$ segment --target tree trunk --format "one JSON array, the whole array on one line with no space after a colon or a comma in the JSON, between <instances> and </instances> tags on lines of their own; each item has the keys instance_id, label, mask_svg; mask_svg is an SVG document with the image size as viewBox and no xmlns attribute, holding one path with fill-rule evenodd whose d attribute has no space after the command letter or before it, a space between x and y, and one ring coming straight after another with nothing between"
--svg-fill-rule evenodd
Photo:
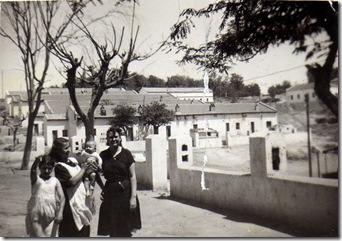
<instances>
[{"instance_id":1,"label":"tree trunk","mask_svg":"<svg viewBox=\"0 0 342 241\"><path fill-rule=\"evenodd\" d=\"M306 66L308 70L308 74L311 75L314 80L315 84L314 89L316 94L326 106L330 109L337 119L338 119L338 98L331 93L330 88L330 78L331 70L329 70L325 68L318 65L314 67L310 66Z\"/></svg>"},{"instance_id":2,"label":"tree trunk","mask_svg":"<svg viewBox=\"0 0 342 241\"><path fill-rule=\"evenodd\" d=\"M16 143L16 136L18 129L19 128L14 128L13 135L13 147L12 151L15 151Z\"/></svg>"},{"instance_id":3,"label":"tree trunk","mask_svg":"<svg viewBox=\"0 0 342 241\"><path fill-rule=\"evenodd\" d=\"M32 144L34 121L35 118L31 115L29 115L27 132L26 139L25 147L22 161L21 170L27 170L29 164L31 152L32 146Z\"/></svg>"},{"instance_id":4,"label":"tree trunk","mask_svg":"<svg viewBox=\"0 0 342 241\"><path fill-rule=\"evenodd\" d=\"M86 142L90 140L94 140L94 113L90 112L88 112L88 116L87 120L83 122L85 127L86 137Z\"/></svg>"}]
</instances>

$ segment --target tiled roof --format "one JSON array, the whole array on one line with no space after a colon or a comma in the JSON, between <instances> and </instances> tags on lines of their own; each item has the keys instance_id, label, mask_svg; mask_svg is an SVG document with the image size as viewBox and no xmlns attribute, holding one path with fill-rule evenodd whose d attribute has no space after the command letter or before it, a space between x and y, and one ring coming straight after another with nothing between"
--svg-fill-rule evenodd
<instances>
[{"instance_id":1,"label":"tiled roof","mask_svg":"<svg viewBox=\"0 0 342 241\"><path fill-rule=\"evenodd\" d=\"M146 105L154 101L160 101L166 104L168 109L174 110L177 103L179 107L177 115L192 115L215 114L249 113L271 112L273 113L277 111L273 108L262 103L258 103L258 110L255 109L255 103L215 103L215 109L209 110L210 103L205 103L195 100L179 100L169 94L164 93L162 94L147 94L137 93L134 91L127 91L120 89L111 89L104 94L100 102L100 104L95 111L95 116L100 118L100 110L102 103L106 110L107 116L112 116L112 110L115 105L125 104L137 107L140 105ZM69 96L67 89L54 89L43 97L45 102L47 116L51 119L57 119L66 118L66 111L71 102ZM77 98L79 101L81 109L85 112L89 109L91 95L89 91L83 92L77 89ZM201 88L196 88L199 89L204 90Z\"/></svg>"},{"instance_id":2,"label":"tiled roof","mask_svg":"<svg viewBox=\"0 0 342 241\"><path fill-rule=\"evenodd\" d=\"M8 91L8 95L11 96L15 97L13 99L13 101L17 102L20 101L26 101L28 100L26 91Z\"/></svg>"},{"instance_id":3,"label":"tiled roof","mask_svg":"<svg viewBox=\"0 0 342 241\"><path fill-rule=\"evenodd\" d=\"M69 99L62 99L60 100L47 100L43 103L45 103L45 112L48 114L65 114L68 106L70 102L69 103Z\"/></svg>"},{"instance_id":4,"label":"tiled roof","mask_svg":"<svg viewBox=\"0 0 342 241\"><path fill-rule=\"evenodd\" d=\"M286 92L293 91L307 90L311 90L315 88L314 87L315 83L313 82L309 83L307 83L299 85L294 86L287 89ZM338 78L334 78L336 79L331 80L331 87L337 87L338 85Z\"/></svg>"},{"instance_id":5,"label":"tiled roof","mask_svg":"<svg viewBox=\"0 0 342 241\"><path fill-rule=\"evenodd\" d=\"M46 114L46 118L49 120L66 120L66 114Z\"/></svg>"},{"instance_id":6,"label":"tiled roof","mask_svg":"<svg viewBox=\"0 0 342 241\"><path fill-rule=\"evenodd\" d=\"M164 87L144 87L139 91L142 93L158 94L159 93L203 93L204 89L204 87L168 87L170 88ZM212 92L212 90L209 91Z\"/></svg>"},{"instance_id":7,"label":"tiled roof","mask_svg":"<svg viewBox=\"0 0 342 241\"><path fill-rule=\"evenodd\" d=\"M313 89L314 87L314 83L307 83L305 84L297 85L289 88L288 90L287 88L287 92L291 91L306 90Z\"/></svg>"},{"instance_id":8,"label":"tiled roof","mask_svg":"<svg viewBox=\"0 0 342 241\"><path fill-rule=\"evenodd\" d=\"M252 113L276 113L275 109L261 102L257 103L257 109L255 103L216 103L214 107L210 107L210 104L178 104L179 107L176 115L193 115L216 114L229 114ZM176 110L176 105L168 105L168 109Z\"/></svg>"}]
</instances>

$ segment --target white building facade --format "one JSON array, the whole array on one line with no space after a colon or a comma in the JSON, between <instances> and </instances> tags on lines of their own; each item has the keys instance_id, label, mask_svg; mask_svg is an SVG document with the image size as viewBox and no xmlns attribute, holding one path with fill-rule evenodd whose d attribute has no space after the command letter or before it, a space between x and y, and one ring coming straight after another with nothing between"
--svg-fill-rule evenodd
<instances>
[{"instance_id":1,"label":"white building facade","mask_svg":"<svg viewBox=\"0 0 342 241\"><path fill-rule=\"evenodd\" d=\"M314 83L308 83L306 84L298 85L291 87L290 88L286 90L286 102L290 104L294 104L303 103L305 102L305 96L307 95L309 96L309 100L311 103L320 102L320 101L314 90ZM338 86L336 83L336 81L332 81L331 84L330 90L333 95L338 96Z\"/></svg>"}]
</instances>

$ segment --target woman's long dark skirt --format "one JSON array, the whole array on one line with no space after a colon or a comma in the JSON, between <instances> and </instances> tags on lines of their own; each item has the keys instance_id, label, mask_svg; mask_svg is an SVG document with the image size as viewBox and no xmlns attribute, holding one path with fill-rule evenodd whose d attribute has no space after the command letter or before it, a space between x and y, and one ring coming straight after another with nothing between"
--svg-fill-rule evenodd
<instances>
[{"instance_id":1,"label":"woman's long dark skirt","mask_svg":"<svg viewBox=\"0 0 342 241\"><path fill-rule=\"evenodd\" d=\"M130 187L124 190L119 186L115 183L110 183L106 182L106 185L104 191L104 200L100 207L99 216L98 231L98 235L103 235L113 237L132 237L132 229L141 229L140 209L140 205L137 199L137 208L133 211L130 210Z\"/></svg>"},{"instance_id":2,"label":"woman's long dark skirt","mask_svg":"<svg viewBox=\"0 0 342 241\"><path fill-rule=\"evenodd\" d=\"M88 225L83 226L82 230L78 230L74 220L70 205L67 197L66 195L66 200L65 205L63 211L63 219L59 226L58 236L61 237L89 237L90 235L90 226Z\"/></svg>"}]
</instances>

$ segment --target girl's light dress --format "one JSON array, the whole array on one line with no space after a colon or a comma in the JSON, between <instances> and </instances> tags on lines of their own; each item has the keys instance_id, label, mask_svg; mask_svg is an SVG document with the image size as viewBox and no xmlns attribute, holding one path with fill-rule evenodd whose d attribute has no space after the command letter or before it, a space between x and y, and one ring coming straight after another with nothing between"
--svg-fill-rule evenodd
<instances>
[{"instance_id":1,"label":"girl's light dress","mask_svg":"<svg viewBox=\"0 0 342 241\"><path fill-rule=\"evenodd\" d=\"M32 185L31 190L32 195L29 201L27 206L26 227L27 232L29 235L33 234L32 230L33 222L38 221L42 227L43 231L47 232L47 228L51 229L54 220L56 215L57 207L56 188L58 179L52 176L48 180L44 180L38 176L36 182Z\"/></svg>"}]
</instances>

